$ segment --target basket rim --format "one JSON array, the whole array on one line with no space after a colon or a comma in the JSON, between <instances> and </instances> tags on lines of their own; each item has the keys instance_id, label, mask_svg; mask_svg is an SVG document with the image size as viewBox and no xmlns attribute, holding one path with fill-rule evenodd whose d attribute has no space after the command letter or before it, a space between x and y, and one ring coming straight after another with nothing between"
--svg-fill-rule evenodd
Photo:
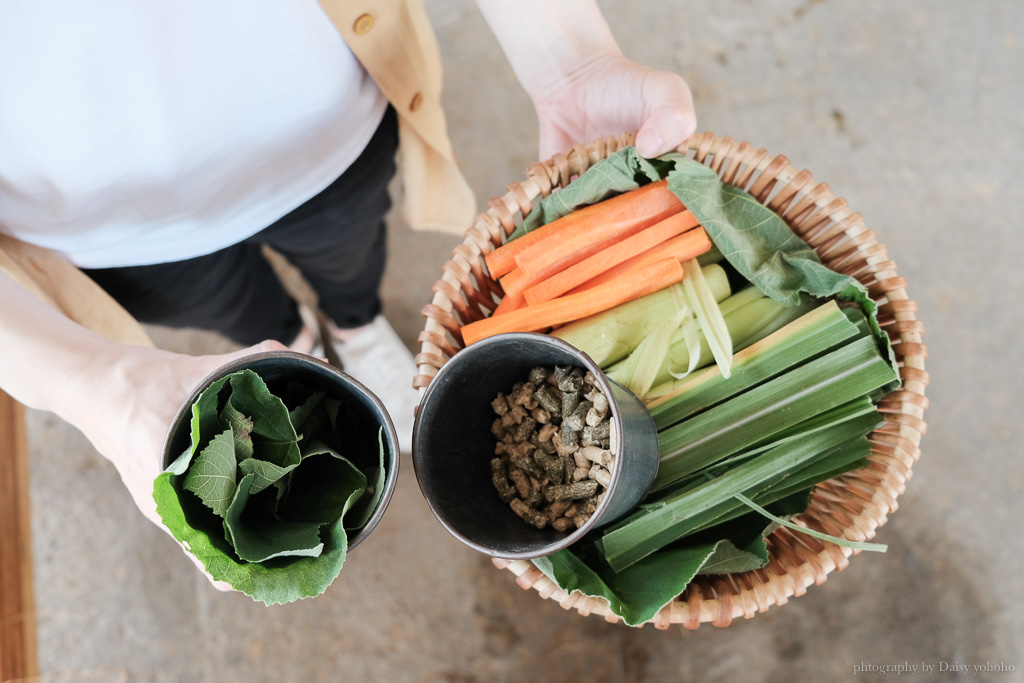
<instances>
[{"instance_id":1,"label":"basket rim","mask_svg":"<svg viewBox=\"0 0 1024 683\"><path fill-rule=\"evenodd\" d=\"M860 214L851 210L845 199L835 196L827 183L815 181L810 171L792 166L788 158L727 136L719 138L709 131L693 136L674 151L709 166L727 183L743 189L781 216L799 236L808 242L827 266L861 280L879 306L879 321L890 336L900 369L902 387L878 404L885 423L872 433L869 465L816 486L808 510L793 519L813 529L857 541L869 541L893 512L920 455L920 442L926 430L927 346L922 342L923 324L916 318L917 304L906 295L907 282ZM442 277L432 286L433 298L421 311L426 321L418 340L421 345L413 385L422 393L440 367L463 346L458 329L461 323L490 314L503 295L483 264L483 255L499 246L543 197L566 185L594 164L635 141L635 132L599 139L529 166L524 180L510 183L504 196L492 198L444 265ZM855 551L782 528L768 536L770 563L759 570L698 578L648 622L662 630L676 623L691 630L706 622L725 627L738 617L748 618L805 593L809 586L823 583L831 572L844 570ZM583 615L597 614L612 622L622 621L603 600L563 591L527 560L493 560L496 567L512 572L518 584Z\"/></svg>"}]
</instances>

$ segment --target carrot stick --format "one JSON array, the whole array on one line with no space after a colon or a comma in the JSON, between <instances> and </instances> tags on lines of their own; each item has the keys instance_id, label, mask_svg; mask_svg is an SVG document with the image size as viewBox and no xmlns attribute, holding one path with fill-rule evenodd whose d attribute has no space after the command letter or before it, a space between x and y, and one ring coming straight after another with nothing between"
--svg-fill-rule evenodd
<instances>
[{"instance_id":1,"label":"carrot stick","mask_svg":"<svg viewBox=\"0 0 1024 683\"><path fill-rule=\"evenodd\" d=\"M522 252L543 241L582 222L593 221L597 215L634 200L629 198L643 197L651 192L662 194L666 191L667 181L660 181L629 191L595 204L581 208L500 246L484 255L484 261L492 277L496 279L505 275L516 267L516 257Z\"/></svg>"},{"instance_id":2,"label":"carrot stick","mask_svg":"<svg viewBox=\"0 0 1024 683\"><path fill-rule=\"evenodd\" d=\"M555 298L590 280L605 271L664 242L697 226L699 221L688 210L684 210L615 243L540 282L525 289L524 294L525 301L531 305Z\"/></svg>"},{"instance_id":3,"label":"carrot stick","mask_svg":"<svg viewBox=\"0 0 1024 683\"><path fill-rule=\"evenodd\" d=\"M495 309L492 314L492 317L505 314L512 311L521 308L526 305L526 300L521 296L504 296Z\"/></svg>"},{"instance_id":4,"label":"carrot stick","mask_svg":"<svg viewBox=\"0 0 1024 683\"><path fill-rule=\"evenodd\" d=\"M709 251L713 245L702 226L668 240L642 253L627 260L569 291L566 296L580 293L618 279L631 277L652 264L668 258L673 258L681 263Z\"/></svg>"},{"instance_id":5,"label":"carrot stick","mask_svg":"<svg viewBox=\"0 0 1024 683\"><path fill-rule=\"evenodd\" d=\"M492 251L484 254L483 259L491 275L495 279L504 276L516 267L515 257L522 251L539 241L571 224L567 219L579 212L573 212L548 224L535 229L511 241L504 244Z\"/></svg>"},{"instance_id":6,"label":"carrot stick","mask_svg":"<svg viewBox=\"0 0 1024 683\"><path fill-rule=\"evenodd\" d=\"M606 240L621 239L683 210L684 206L668 188L666 181L658 181L631 192L620 195L595 206L601 208L590 213L587 218L560 232L556 238L541 241L521 252L516 258L517 265L529 274L541 273L546 277L596 252Z\"/></svg>"},{"instance_id":7,"label":"carrot stick","mask_svg":"<svg viewBox=\"0 0 1024 683\"><path fill-rule=\"evenodd\" d=\"M496 317L485 318L468 324L461 328L463 340L467 346L475 342L500 333L537 331L594 314L659 290L681 281L683 277L683 268L679 261L669 258L649 266L637 273L635 277L622 278L574 295L569 295L531 306L527 306Z\"/></svg>"}]
</instances>

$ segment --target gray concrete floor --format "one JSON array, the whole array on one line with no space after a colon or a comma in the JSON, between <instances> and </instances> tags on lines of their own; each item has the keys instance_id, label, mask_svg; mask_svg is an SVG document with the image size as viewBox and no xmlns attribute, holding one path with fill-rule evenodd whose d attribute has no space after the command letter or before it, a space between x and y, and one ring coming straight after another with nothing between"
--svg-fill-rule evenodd
<instances>
[{"instance_id":1,"label":"gray concrete floor","mask_svg":"<svg viewBox=\"0 0 1024 683\"><path fill-rule=\"evenodd\" d=\"M167 537L137 514L112 468L78 435L48 414L30 413L33 521L41 667L46 681L393 681L666 680L775 682L847 680L857 664L931 663L937 679L1024 680L1020 521L1024 516L1024 431L1013 403L1020 395L1024 314L1021 307L1024 197L1014 172L1024 145L1022 80L1024 3L996 2L679 1L643 3L601 2L627 56L684 74L695 92L701 129L749 141L810 170L859 211L895 259L925 322L932 383L923 452L899 509L877 535L890 552L863 555L800 598L724 629L632 629L568 611L517 587L512 577L449 537L429 514L406 459L397 492L381 527L353 553L336 583L319 599L271 608L211 588ZM446 97L456 149L481 201L504 192L536 156L535 117L472 2L468 0L427 0L447 62ZM387 313L411 348L422 323L419 312L456 238L411 232L396 218L392 222L392 259L385 285ZM222 339L194 332L153 330L161 345L196 352L231 348ZM1014 674L953 674L951 667L987 663L1015 666Z\"/></svg>"}]
</instances>

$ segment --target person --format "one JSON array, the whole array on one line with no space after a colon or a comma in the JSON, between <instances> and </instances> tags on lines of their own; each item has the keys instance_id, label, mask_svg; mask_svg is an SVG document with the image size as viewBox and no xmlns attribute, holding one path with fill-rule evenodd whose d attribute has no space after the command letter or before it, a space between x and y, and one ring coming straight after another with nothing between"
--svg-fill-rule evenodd
<instances>
[{"instance_id":1,"label":"person","mask_svg":"<svg viewBox=\"0 0 1024 683\"><path fill-rule=\"evenodd\" d=\"M391 204L387 189L400 154L406 219L413 228L460 233L471 224L475 200L454 160L440 105L441 75L437 47L417 0L367 3L368 10L343 0L208 3L192 0L141 7L127 0L96 3L2 3L0 14L0 234L54 251L85 273L140 322L215 330L243 347L226 355L192 356L146 346L114 343L44 303L0 269L0 387L28 407L53 412L81 431L118 472L141 512L160 527L152 496L164 435L179 406L202 378L229 360L259 351L289 348L318 355L333 349L347 370L384 401L408 451L415 402L413 357L383 316L378 289L386 262L384 217ZM635 145L642 156L655 156L681 145L697 127L692 98L684 78L625 59L595 0L478 0L477 4L537 111L540 159L605 135L638 129ZM279 251L301 271L315 291L329 332L321 338L314 317L289 297L262 256L266 247Z\"/></svg>"}]
</instances>

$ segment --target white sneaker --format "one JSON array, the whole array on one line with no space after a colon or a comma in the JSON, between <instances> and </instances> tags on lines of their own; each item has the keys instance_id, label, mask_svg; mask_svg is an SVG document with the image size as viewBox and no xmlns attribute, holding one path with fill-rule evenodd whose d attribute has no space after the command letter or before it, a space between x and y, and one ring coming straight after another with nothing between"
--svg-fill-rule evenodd
<instances>
[{"instance_id":1,"label":"white sneaker","mask_svg":"<svg viewBox=\"0 0 1024 683\"><path fill-rule=\"evenodd\" d=\"M382 401L397 431L401 451L405 453L411 453L415 411L419 398L418 391L411 386L417 371L413 356L384 317L379 314L367 329L344 343L333 339L333 350L341 364L342 370L363 384Z\"/></svg>"}]
</instances>

